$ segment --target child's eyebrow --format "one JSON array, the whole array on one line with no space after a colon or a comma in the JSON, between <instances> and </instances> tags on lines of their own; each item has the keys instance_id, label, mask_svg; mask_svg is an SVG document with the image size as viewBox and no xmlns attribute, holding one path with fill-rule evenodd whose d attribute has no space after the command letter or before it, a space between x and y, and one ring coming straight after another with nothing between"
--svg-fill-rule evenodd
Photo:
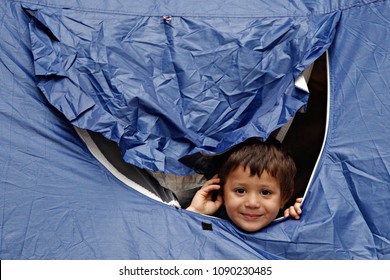
<instances>
[{"instance_id":1,"label":"child's eyebrow","mask_svg":"<svg viewBox=\"0 0 390 280\"><path fill-rule=\"evenodd\" d=\"M260 184L259 187L263 188L276 189L280 189L280 186L269 184Z\"/></svg>"}]
</instances>

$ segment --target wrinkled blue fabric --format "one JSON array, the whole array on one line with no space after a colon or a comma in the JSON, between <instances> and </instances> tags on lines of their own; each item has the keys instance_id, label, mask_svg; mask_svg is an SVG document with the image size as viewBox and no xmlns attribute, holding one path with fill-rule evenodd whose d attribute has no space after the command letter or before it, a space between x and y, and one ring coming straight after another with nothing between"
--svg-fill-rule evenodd
<instances>
[{"instance_id":1,"label":"wrinkled blue fabric","mask_svg":"<svg viewBox=\"0 0 390 280\"><path fill-rule=\"evenodd\" d=\"M141 4L113 1L6 0L0 2L0 200L0 259L346 259L390 259L390 144L386 132L390 130L389 111L390 50L388 45L390 2L381 0L299 1L164 1L164 6L158 1L144 0ZM298 221L288 219L276 222L259 232L250 234L241 231L226 221L185 211L148 198L120 182L95 159L74 131L72 124L100 132L120 144L127 160L142 167L182 173L190 172L177 161L181 156L199 151L215 153L253 135L264 137L288 120L307 100L306 94L293 87L294 78L325 51L329 51L330 89L328 128L323 150L305 197L302 218ZM213 230L203 230L202 223L210 225ZM163 15L173 16L167 23L163 19Z\"/></svg>"},{"instance_id":2,"label":"wrinkled blue fabric","mask_svg":"<svg viewBox=\"0 0 390 280\"><path fill-rule=\"evenodd\" d=\"M157 10L147 16L129 10L98 12L91 10L68 9L24 4L24 8L33 18L30 28L35 71L39 86L51 104L57 108L76 126L98 132L119 143L125 160L140 167L182 175L194 172L179 162L181 157L201 151L207 153L220 152L251 137L267 138L271 132L283 125L307 102L308 94L294 87L294 79L329 47L340 13L292 17L268 17L232 15L226 17L205 15L200 11L191 15L171 14L167 21L163 19L164 14Z\"/></svg>"}]
</instances>

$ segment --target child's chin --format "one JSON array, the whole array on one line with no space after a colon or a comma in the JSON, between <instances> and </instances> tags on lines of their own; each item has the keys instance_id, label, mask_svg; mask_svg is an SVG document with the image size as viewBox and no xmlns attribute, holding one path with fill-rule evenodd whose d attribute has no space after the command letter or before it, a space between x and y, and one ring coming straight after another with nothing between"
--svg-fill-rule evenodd
<instances>
[{"instance_id":1,"label":"child's chin","mask_svg":"<svg viewBox=\"0 0 390 280\"><path fill-rule=\"evenodd\" d=\"M245 231L249 233L254 232L256 232L260 230L266 226L262 225L248 225L244 224L246 225L239 225L238 227Z\"/></svg>"}]
</instances>

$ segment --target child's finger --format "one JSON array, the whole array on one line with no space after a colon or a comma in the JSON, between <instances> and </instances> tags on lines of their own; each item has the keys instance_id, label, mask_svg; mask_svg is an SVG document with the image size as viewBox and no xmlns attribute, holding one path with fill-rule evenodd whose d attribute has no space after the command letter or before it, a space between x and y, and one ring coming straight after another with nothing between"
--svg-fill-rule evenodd
<instances>
[{"instance_id":1,"label":"child's finger","mask_svg":"<svg viewBox=\"0 0 390 280\"><path fill-rule=\"evenodd\" d=\"M286 218L290 215L289 210L289 208L288 208L284 210L284 217Z\"/></svg>"},{"instance_id":2,"label":"child's finger","mask_svg":"<svg viewBox=\"0 0 390 280\"><path fill-rule=\"evenodd\" d=\"M294 207L295 212L299 215L302 214L302 211L300 206L302 205L300 204L295 204Z\"/></svg>"},{"instance_id":3,"label":"child's finger","mask_svg":"<svg viewBox=\"0 0 390 280\"><path fill-rule=\"evenodd\" d=\"M299 216L301 213L302 215L301 204L303 200L303 198L301 197L296 199L296 203L294 204L294 208L297 214L298 212Z\"/></svg>"},{"instance_id":4,"label":"child's finger","mask_svg":"<svg viewBox=\"0 0 390 280\"><path fill-rule=\"evenodd\" d=\"M206 184L207 185L215 184L219 184L220 182L220 178L214 177L216 178L213 178L207 181Z\"/></svg>"},{"instance_id":5,"label":"child's finger","mask_svg":"<svg viewBox=\"0 0 390 280\"><path fill-rule=\"evenodd\" d=\"M221 194L218 194L216 198L215 203L218 208L221 206L222 206L223 202L223 198Z\"/></svg>"},{"instance_id":6,"label":"child's finger","mask_svg":"<svg viewBox=\"0 0 390 280\"><path fill-rule=\"evenodd\" d=\"M293 207L291 207L290 212L290 216L295 219L299 219L299 215L298 215Z\"/></svg>"},{"instance_id":7,"label":"child's finger","mask_svg":"<svg viewBox=\"0 0 390 280\"><path fill-rule=\"evenodd\" d=\"M219 190L220 189L220 185L214 184L210 185L205 185L202 189L202 191L207 194L208 194L215 190Z\"/></svg>"},{"instance_id":8,"label":"child's finger","mask_svg":"<svg viewBox=\"0 0 390 280\"><path fill-rule=\"evenodd\" d=\"M296 209L292 206L289 207L289 208L285 210L284 215L284 217L286 217L290 216L295 219L299 219L300 217L300 216L296 211Z\"/></svg>"},{"instance_id":9,"label":"child's finger","mask_svg":"<svg viewBox=\"0 0 390 280\"><path fill-rule=\"evenodd\" d=\"M220 181L220 179L218 178L215 178L211 179L205 182L201 189L204 189L211 185L219 185Z\"/></svg>"}]
</instances>

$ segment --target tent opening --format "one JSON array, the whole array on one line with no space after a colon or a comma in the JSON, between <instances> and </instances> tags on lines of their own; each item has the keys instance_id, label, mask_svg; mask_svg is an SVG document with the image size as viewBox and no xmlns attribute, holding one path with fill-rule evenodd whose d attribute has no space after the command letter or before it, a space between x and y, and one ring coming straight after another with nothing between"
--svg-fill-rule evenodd
<instances>
[{"instance_id":1,"label":"tent opening","mask_svg":"<svg viewBox=\"0 0 390 280\"><path fill-rule=\"evenodd\" d=\"M282 140L283 145L290 151L296 163L298 171L295 182L295 190L291 200L285 205L292 205L297 197L302 197L304 194L308 185L317 160L319 156L324 139L327 113L327 69L326 54L324 54L311 66L310 73L308 80L308 87L310 94L306 110L305 112L298 112L286 130L286 126L275 131L272 136L277 138L283 128L284 130ZM198 174L186 176L178 176L171 174L165 174L157 172L150 172L125 162L122 158L120 150L116 143L103 137L101 134L76 128L76 130L94 156L115 176L127 185L156 200L183 207L188 206L196 190L202 185L204 178L202 174Z\"/></svg>"},{"instance_id":2,"label":"tent opening","mask_svg":"<svg viewBox=\"0 0 390 280\"><path fill-rule=\"evenodd\" d=\"M282 143L291 153L296 163L297 169L297 175L295 181L295 190L291 200L285 205L292 205L297 197L303 197L315 167L316 163L321 151L324 140L326 127L328 91L327 72L327 56L325 52L321 57L316 60L312 66L311 73L308 83L308 87L310 93L306 112L297 112L284 138ZM274 131L274 136L279 132Z\"/></svg>"}]
</instances>

